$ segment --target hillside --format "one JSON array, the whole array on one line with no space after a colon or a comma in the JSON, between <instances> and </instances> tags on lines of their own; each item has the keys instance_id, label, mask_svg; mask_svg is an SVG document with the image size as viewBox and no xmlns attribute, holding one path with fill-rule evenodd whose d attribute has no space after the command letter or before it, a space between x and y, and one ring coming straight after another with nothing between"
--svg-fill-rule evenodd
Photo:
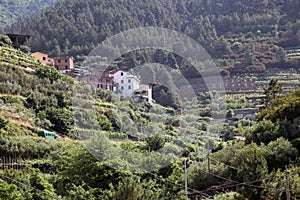
<instances>
[{"instance_id":1,"label":"hillside","mask_svg":"<svg viewBox=\"0 0 300 200\"><path fill-rule=\"evenodd\" d=\"M19 131L13 133L16 135L32 132L32 134L36 134L38 129L42 127L51 128L51 126L46 127L43 123L47 123L47 119L38 118L36 114L39 112L45 112L47 108L65 109L68 105L64 98L67 98L68 86L72 84L72 80L59 74L55 69L42 65L30 55L6 45L0 47L0 60L1 70L0 75L1 77L0 90L2 102L2 115L8 115L12 126L16 125L19 128L24 127ZM63 94L60 90L65 91Z\"/></svg>"},{"instance_id":2,"label":"hillside","mask_svg":"<svg viewBox=\"0 0 300 200\"><path fill-rule=\"evenodd\" d=\"M40 51L54 56L64 54L76 57L78 66L94 46L106 38L129 28L148 26L155 26L173 29L191 36L206 48L222 71L225 88L230 91L225 98L214 91L199 90L192 98L180 98L176 92L163 85L153 84L153 97L158 104L135 103L113 92L97 88L62 74L53 67L44 65L23 51L28 48L14 49L6 36L0 35L0 199L11 200L79 200L94 199L109 200L113 199L150 200L157 199L170 200L197 199L285 199L287 195L292 199L300 199L300 88L299 73L300 65L299 0L204 0L155 0L151 1L131 0L63 0L43 12L39 17L34 16L11 27L11 32L27 31L32 34L30 44L33 51ZM167 65L182 73L189 82L199 87L199 77L188 61L175 54L157 48L131 52L118 58L110 68L132 67L153 62ZM39 137L36 133L42 129L54 131L59 140ZM171 85L178 81L158 70L159 74ZM4 1L7 8L16 4ZM12 9L2 16L8 16ZM90 57L96 61L103 59ZM155 74L153 70L148 74Z\"/></svg>"},{"instance_id":3,"label":"hillside","mask_svg":"<svg viewBox=\"0 0 300 200\"><path fill-rule=\"evenodd\" d=\"M158 0L152 1L125 1L117 0L109 1L95 0L91 1L77 0L64 0L40 15L31 19L20 25L23 30L29 31L32 35L31 46L33 51L42 51L55 55L62 53L74 56L87 55L95 46L106 38L127 29L146 26L157 26L176 30L184 33L196 40L206 49L225 73L264 72L267 67L275 67L283 68L287 66L299 68L299 64L290 63L290 59L285 62L281 62L285 57L285 48L297 47L300 43L300 38L298 33L299 1L295 0L287 1L282 0L268 1L225 1L221 0L201 1L162 1ZM176 62L180 67L181 61L177 58ZM18 26L11 28L18 32ZM143 59L130 63L140 63ZM147 55L145 60L151 62L146 59L153 56ZM172 66L172 61L166 63ZM127 55L128 60L133 58Z\"/></svg>"},{"instance_id":4,"label":"hillside","mask_svg":"<svg viewBox=\"0 0 300 200\"><path fill-rule=\"evenodd\" d=\"M299 90L277 98L273 94L257 122L243 119L234 118L232 111L227 112L225 123L220 124L209 117L210 94L202 93L191 101L187 99L180 103L186 107L185 113L158 105L136 104L125 100L117 101L117 96L110 92L92 87L83 83L79 84L72 79L60 74L56 69L40 64L29 55L2 43L0 50L0 101L1 105L0 116L0 199L14 200L65 199L133 199L137 200L168 199L185 199L183 160L187 160L188 195L190 199L204 198L211 199L219 199L225 196L235 199L259 199L263 197L270 199L284 198L286 185L282 178L286 173L290 173L290 196L296 200L299 196L300 171L299 164ZM248 107L251 99L231 96L227 101L228 105ZM37 136L37 131L44 128L55 131L59 136L59 140L45 139ZM235 136L244 137L245 141L233 140ZM270 93L275 92L270 88Z\"/></svg>"},{"instance_id":5,"label":"hillside","mask_svg":"<svg viewBox=\"0 0 300 200\"><path fill-rule=\"evenodd\" d=\"M0 33L4 33L7 29L10 26L15 23L20 21L20 20L24 21L30 17L37 16L43 11L50 7L54 5L54 3L58 0L17 0L11 1L7 0L3 0L1 1L0 10Z\"/></svg>"}]
</instances>

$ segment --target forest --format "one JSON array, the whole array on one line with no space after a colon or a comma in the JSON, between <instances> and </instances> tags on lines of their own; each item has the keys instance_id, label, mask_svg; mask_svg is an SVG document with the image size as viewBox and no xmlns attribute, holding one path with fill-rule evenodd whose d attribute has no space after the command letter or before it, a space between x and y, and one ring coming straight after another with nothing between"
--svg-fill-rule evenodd
<instances>
[{"instance_id":1,"label":"forest","mask_svg":"<svg viewBox=\"0 0 300 200\"><path fill-rule=\"evenodd\" d=\"M12 24L16 23L21 19L25 20L30 18L34 16L39 16L39 14L48 8L52 6L53 6L56 1L57 0L25 0L27 1L21 0L10 1L8 0L2 0L1 2L0 9L1 13L0 18L0 32L3 33L8 30L5 29L10 26Z\"/></svg>"},{"instance_id":2,"label":"forest","mask_svg":"<svg viewBox=\"0 0 300 200\"><path fill-rule=\"evenodd\" d=\"M59 2L54 6L44 12L40 16L22 20L6 28L11 32L32 34L30 45L33 51L41 51L56 56L62 54L71 55L80 59L82 55L86 55L101 42L107 38L130 28L145 27L162 27L182 32L201 44L216 61L221 69L226 73L264 72L269 67L285 68L290 66L299 68L299 62L292 59L285 59L286 49L295 48L300 45L299 20L299 0L280 0L248 1L244 0L236 1L211 0L199 1L162 1L158 0L152 1L126 1L122 0L104 1L65 0ZM144 56L133 63L142 63L148 56ZM176 64L181 65L181 59L176 58ZM174 61L167 61L169 65ZM135 57L126 57L131 60Z\"/></svg>"}]
</instances>

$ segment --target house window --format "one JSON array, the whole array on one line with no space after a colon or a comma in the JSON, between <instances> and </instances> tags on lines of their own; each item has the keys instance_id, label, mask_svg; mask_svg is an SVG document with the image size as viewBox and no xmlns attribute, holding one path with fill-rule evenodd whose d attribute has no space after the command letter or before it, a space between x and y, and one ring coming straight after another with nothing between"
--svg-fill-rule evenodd
<instances>
[{"instance_id":1,"label":"house window","mask_svg":"<svg viewBox=\"0 0 300 200\"><path fill-rule=\"evenodd\" d=\"M123 76L123 72L121 72L121 76Z\"/></svg>"},{"instance_id":2,"label":"house window","mask_svg":"<svg viewBox=\"0 0 300 200\"><path fill-rule=\"evenodd\" d=\"M100 78L99 77L98 82L102 82L102 79Z\"/></svg>"},{"instance_id":3,"label":"house window","mask_svg":"<svg viewBox=\"0 0 300 200\"><path fill-rule=\"evenodd\" d=\"M41 58L45 61L46 59L46 57Z\"/></svg>"},{"instance_id":4,"label":"house window","mask_svg":"<svg viewBox=\"0 0 300 200\"><path fill-rule=\"evenodd\" d=\"M129 78L128 83L131 83L131 80Z\"/></svg>"},{"instance_id":5,"label":"house window","mask_svg":"<svg viewBox=\"0 0 300 200\"><path fill-rule=\"evenodd\" d=\"M106 79L106 82L109 83L110 83L110 79Z\"/></svg>"},{"instance_id":6,"label":"house window","mask_svg":"<svg viewBox=\"0 0 300 200\"><path fill-rule=\"evenodd\" d=\"M68 68L68 66L65 66L66 71Z\"/></svg>"},{"instance_id":7,"label":"house window","mask_svg":"<svg viewBox=\"0 0 300 200\"><path fill-rule=\"evenodd\" d=\"M61 61L62 60L58 59L58 63L61 63Z\"/></svg>"},{"instance_id":8,"label":"house window","mask_svg":"<svg viewBox=\"0 0 300 200\"><path fill-rule=\"evenodd\" d=\"M98 88L102 88L101 89L103 88L102 84L98 84Z\"/></svg>"},{"instance_id":9,"label":"house window","mask_svg":"<svg viewBox=\"0 0 300 200\"><path fill-rule=\"evenodd\" d=\"M121 86L121 90L124 90L124 88L125 87Z\"/></svg>"},{"instance_id":10,"label":"house window","mask_svg":"<svg viewBox=\"0 0 300 200\"><path fill-rule=\"evenodd\" d=\"M110 86L108 84L106 87L107 90L110 90Z\"/></svg>"},{"instance_id":11,"label":"house window","mask_svg":"<svg viewBox=\"0 0 300 200\"><path fill-rule=\"evenodd\" d=\"M129 91L131 88L131 86L128 86Z\"/></svg>"},{"instance_id":12,"label":"house window","mask_svg":"<svg viewBox=\"0 0 300 200\"><path fill-rule=\"evenodd\" d=\"M121 83L124 83L124 80L121 80Z\"/></svg>"},{"instance_id":13,"label":"house window","mask_svg":"<svg viewBox=\"0 0 300 200\"><path fill-rule=\"evenodd\" d=\"M67 58L66 60L65 58L65 62L68 62Z\"/></svg>"}]
</instances>

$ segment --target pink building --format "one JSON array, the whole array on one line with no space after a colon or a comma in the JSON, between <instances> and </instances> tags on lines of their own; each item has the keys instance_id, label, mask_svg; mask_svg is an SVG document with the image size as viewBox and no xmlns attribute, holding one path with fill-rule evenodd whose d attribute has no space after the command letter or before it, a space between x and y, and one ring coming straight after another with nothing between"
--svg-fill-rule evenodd
<instances>
[{"instance_id":1,"label":"pink building","mask_svg":"<svg viewBox=\"0 0 300 200\"><path fill-rule=\"evenodd\" d=\"M54 59L54 67L55 65L56 69L61 70L70 70L74 68L74 60L71 58L61 57L57 57L55 58Z\"/></svg>"},{"instance_id":2,"label":"pink building","mask_svg":"<svg viewBox=\"0 0 300 200\"><path fill-rule=\"evenodd\" d=\"M117 90L117 85L112 74L110 74L110 72L106 70L101 74L101 73L99 70L93 69L88 71L90 71L90 73L87 79L88 83L93 85L98 88L99 88L116 92Z\"/></svg>"}]
</instances>

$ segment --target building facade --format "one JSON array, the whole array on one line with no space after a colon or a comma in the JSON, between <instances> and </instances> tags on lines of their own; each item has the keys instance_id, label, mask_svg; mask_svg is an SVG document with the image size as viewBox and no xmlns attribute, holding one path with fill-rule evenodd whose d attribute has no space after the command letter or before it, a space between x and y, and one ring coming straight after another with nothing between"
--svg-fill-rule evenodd
<instances>
[{"instance_id":1,"label":"building facade","mask_svg":"<svg viewBox=\"0 0 300 200\"><path fill-rule=\"evenodd\" d=\"M132 97L132 101L135 103L146 103L153 104L155 102L152 97L152 86L150 85L140 85L138 89L134 91L134 93Z\"/></svg>"},{"instance_id":2,"label":"building facade","mask_svg":"<svg viewBox=\"0 0 300 200\"><path fill-rule=\"evenodd\" d=\"M113 76L110 72L106 70L102 73L101 74L100 70L94 69L92 69L88 71L90 72L87 78L87 82L92 85L93 85L97 88L108 90L115 92L117 92L118 85L115 81Z\"/></svg>"},{"instance_id":3,"label":"building facade","mask_svg":"<svg viewBox=\"0 0 300 200\"><path fill-rule=\"evenodd\" d=\"M55 58L54 59L54 67L55 65L56 69L61 70L69 70L74 69L74 60L72 58L62 57L57 57Z\"/></svg>"},{"instance_id":4,"label":"building facade","mask_svg":"<svg viewBox=\"0 0 300 200\"><path fill-rule=\"evenodd\" d=\"M37 52L30 54L42 63L50 66L54 66L54 58L51 58L46 54L40 52Z\"/></svg>"},{"instance_id":5,"label":"building facade","mask_svg":"<svg viewBox=\"0 0 300 200\"><path fill-rule=\"evenodd\" d=\"M70 70L74 69L74 60L73 58L65 57L60 57L52 58L47 55L47 54L39 52L36 52L31 54L33 56L42 63L48 65L48 66L52 66L59 70Z\"/></svg>"},{"instance_id":6,"label":"building facade","mask_svg":"<svg viewBox=\"0 0 300 200\"><path fill-rule=\"evenodd\" d=\"M118 85L118 92L128 97L132 96L135 93L133 92L139 88L139 86L140 80L135 76L124 70L119 70L113 73L114 82L115 81Z\"/></svg>"}]
</instances>

